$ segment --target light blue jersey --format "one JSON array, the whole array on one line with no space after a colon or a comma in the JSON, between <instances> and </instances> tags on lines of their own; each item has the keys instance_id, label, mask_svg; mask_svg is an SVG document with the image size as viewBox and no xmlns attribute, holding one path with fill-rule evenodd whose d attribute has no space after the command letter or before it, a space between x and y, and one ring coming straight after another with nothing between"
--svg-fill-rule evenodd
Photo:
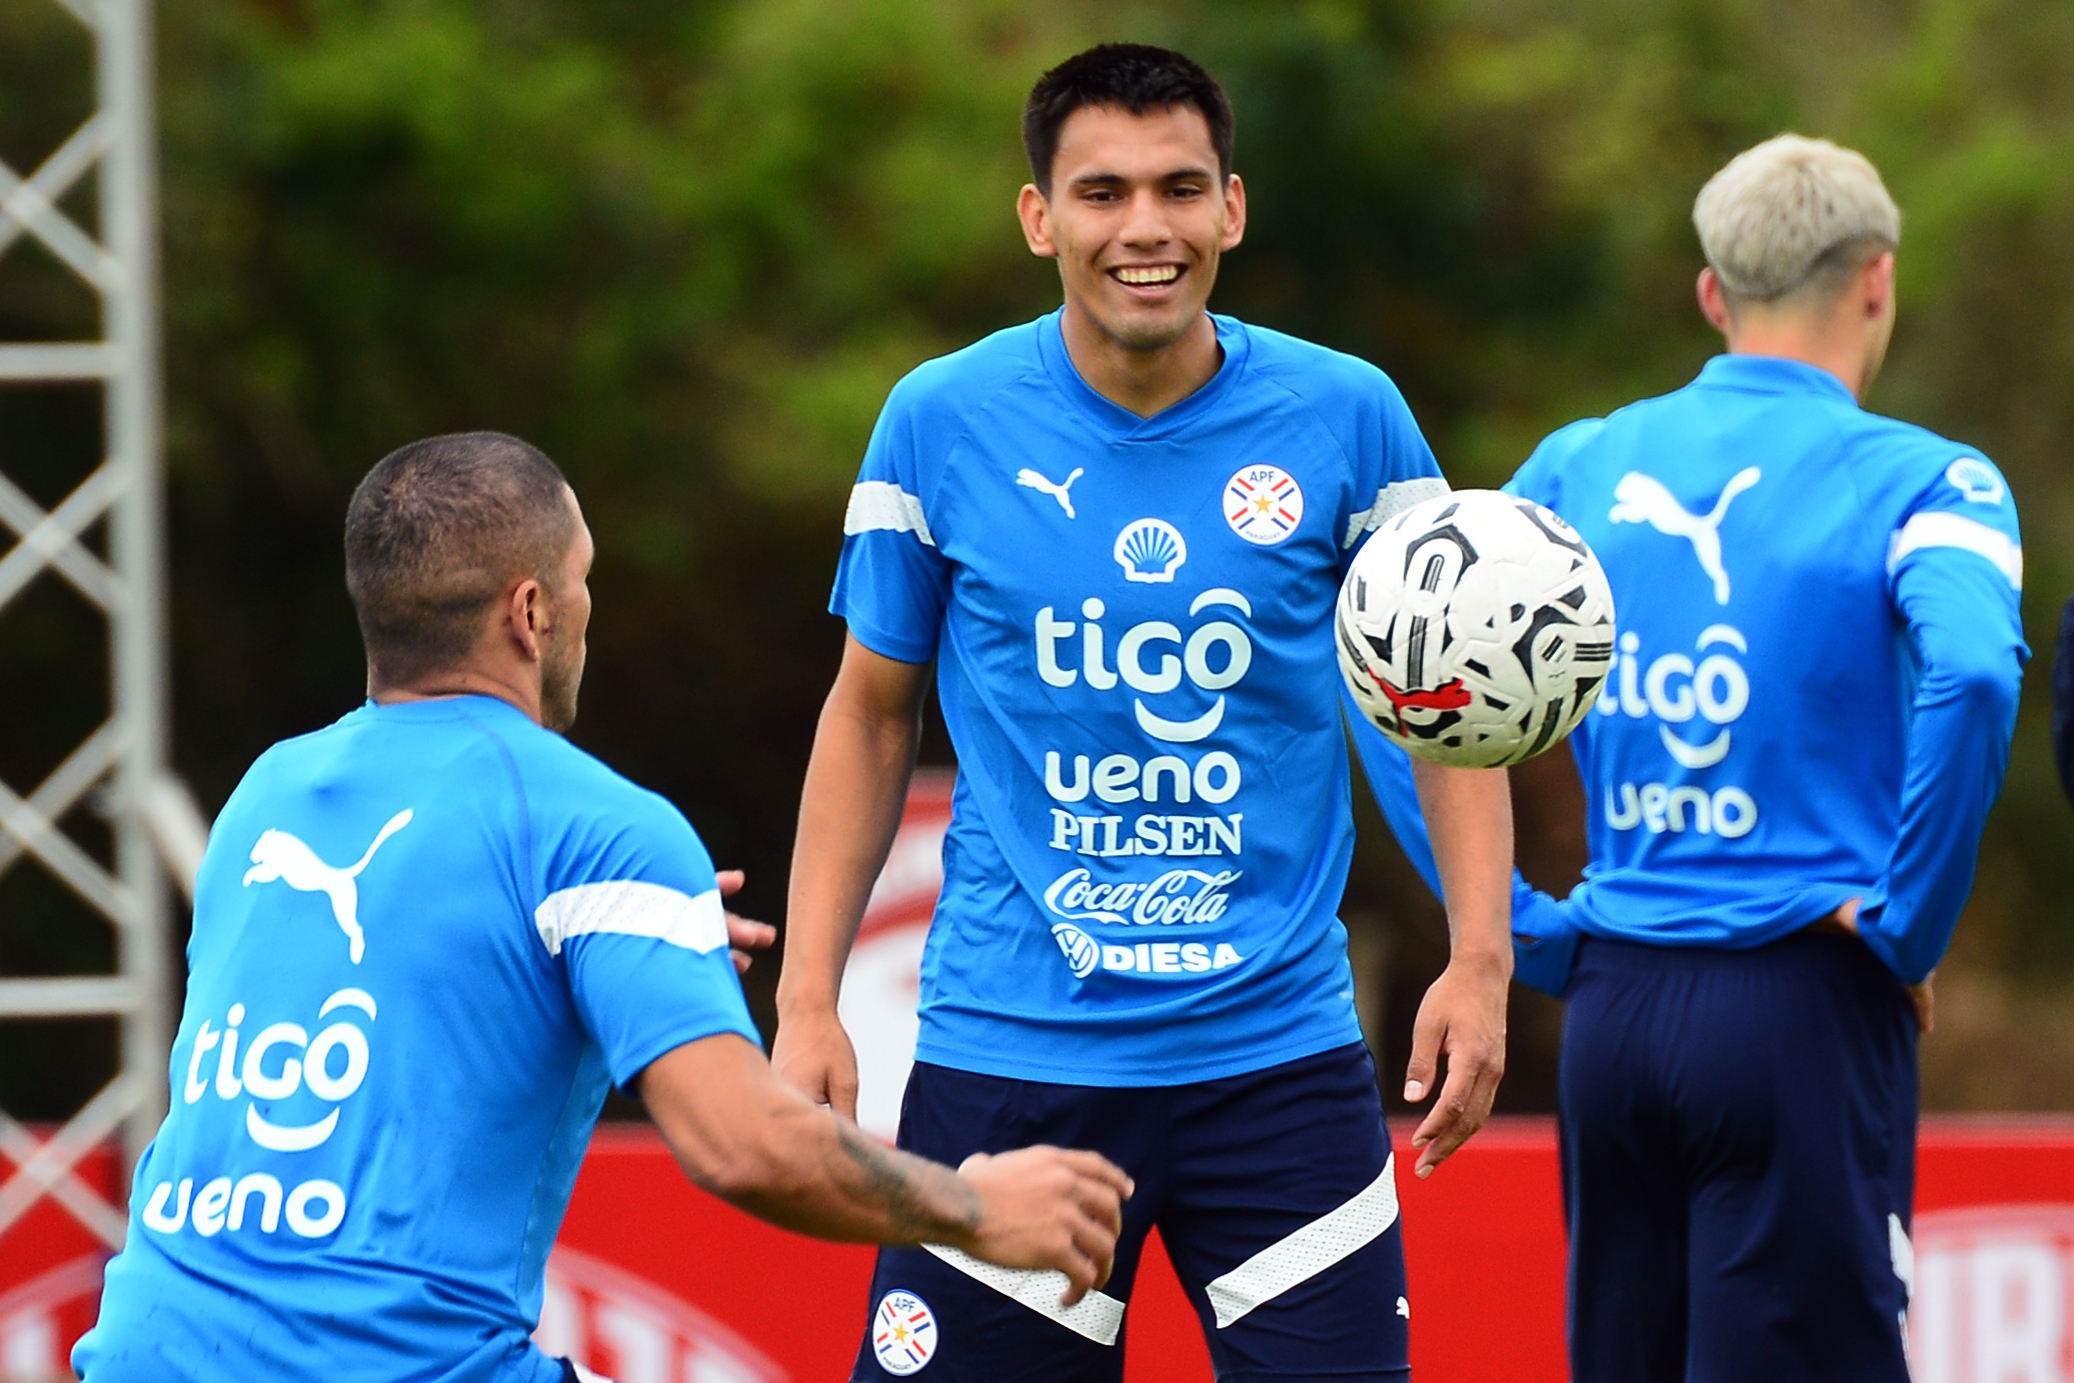
<instances>
[{"instance_id":1,"label":"light blue jersey","mask_svg":"<svg viewBox=\"0 0 2074 1383\"><path fill-rule=\"evenodd\" d=\"M1445 490L1431 454L1394 385L1361 361L1223 317L1214 318L1224 360L1209 384L1150 420L1098 396L1073 369L1054 314L923 366L894 389L875 430L850 505L832 607L866 648L907 663L936 660L939 697L961 763L941 896L923 960L920 1060L983 1074L1081 1085L1158 1085L1237 1075L1360 1040L1338 909L1352 850L1350 793L1331 620L1342 572L1366 536L1396 509Z\"/></svg>"},{"instance_id":2,"label":"light blue jersey","mask_svg":"<svg viewBox=\"0 0 2074 1383\"><path fill-rule=\"evenodd\" d=\"M532 1346L545 1264L604 1094L677 1045L721 1032L756 1039L729 957L724 912L705 850L681 814L497 699L468 697L359 709L320 732L275 745L252 768L217 818L199 875L185 1008L170 1063L171 1112L135 1172L127 1246L108 1268L99 1324L78 1344L73 1362L92 1383L292 1379L363 1383L560 1380L562 1368Z\"/></svg>"},{"instance_id":3,"label":"light blue jersey","mask_svg":"<svg viewBox=\"0 0 2074 1383\"><path fill-rule=\"evenodd\" d=\"M1863 411L1832 374L1778 358L1722 355L1681 391L1562 429L1545 441L1507 488L1556 510L1586 537L1610 576L1620 626L1617 661L1595 711L1572 737L1588 801L1591 862L1566 911L1581 933L1668 945L1746 948L1778 938L1861 896L1864 939L1903 980L1918 981L1941 957L1970 887L1980 832L2005 771L2025 649L2018 614L2022 559L2016 510L2002 475L1978 453L1921 429ZM1522 975L1540 972L1522 951Z\"/></svg>"}]
</instances>

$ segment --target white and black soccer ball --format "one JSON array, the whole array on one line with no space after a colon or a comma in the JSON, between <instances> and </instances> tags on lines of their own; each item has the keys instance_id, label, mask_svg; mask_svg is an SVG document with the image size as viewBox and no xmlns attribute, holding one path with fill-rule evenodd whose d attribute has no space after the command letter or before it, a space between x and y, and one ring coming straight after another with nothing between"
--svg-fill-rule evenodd
<instances>
[{"instance_id":1,"label":"white and black soccer ball","mask_svg":"<svg viewBox=\"0 0 2074 1383\"><path fill-rule=\"evenodd\" d=\"M1581 536L1553 512L1530 501L1493 491L1466 490L1417 503L1385 522L1355 557L1335 610L1341 672L1358 706L1387 737L1421 759L1452 766L1486 768L1521 762L1560 742L1588 713L1611 667L1615 639L1614 606L1605 573Z\"/></svg>"}]
</instances>

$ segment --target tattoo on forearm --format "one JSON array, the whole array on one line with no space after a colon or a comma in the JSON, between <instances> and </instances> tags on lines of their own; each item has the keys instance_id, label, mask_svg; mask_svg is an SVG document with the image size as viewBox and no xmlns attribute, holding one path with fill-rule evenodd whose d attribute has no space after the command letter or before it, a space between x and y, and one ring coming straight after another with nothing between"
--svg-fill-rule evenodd
<instances>
[{"instance_id":1,"label":"tattoo on forearm","mask_svg":"<svg viewBox=\"0 0 2074 1383\"><path fill-rule=\"evenodd\" d=\"M976 1192L963 1180L929 1162L885 1147L846 1120L838 1120L837 1128L840 1147L865 1177L867 1195L886 1210L893 1224L905 1238L932 1239L976 1228L980 1208Z\"/></svg>"}]
</instances>

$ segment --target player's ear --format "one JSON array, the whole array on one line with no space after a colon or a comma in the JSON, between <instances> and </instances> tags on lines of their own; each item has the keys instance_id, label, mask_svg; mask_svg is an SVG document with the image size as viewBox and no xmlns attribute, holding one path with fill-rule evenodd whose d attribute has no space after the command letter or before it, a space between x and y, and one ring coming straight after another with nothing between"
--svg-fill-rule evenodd
<instances>
[{"instance_id":1,"label":"player's ear","mask_svg":"<svg viewBox=\"0 0 2074 1383\"><path fill-rule=\"evenodd\" d=\"M1696 294L1703 316L1714 329L1727 336L1733 325L1725 292L1710 265L1700 271L1696 284Z\"/></svg>"},{"instance_id":2,"label":"player's ear","mask_svg":"<svg viewBox=\"0 0 2074 1383\"><path fill-rule=\"evenodd\" d=\"M1220 242L1220 252L1236 248L1243 241L1247 218L1247 202L1244 184L1237 174L1227 175L1225 189L1226 215L1226 226Z\"/></svg>"},{"instance_id":3,"label":"player's ear","mask_svg":"<svg viewBox=\"0 0 2074 1383\"><path fill-rule=\"evenodd\" d=\"M1056 258L1058 253L1052 234L1049 201L1034 184L1025 184L1019 193L1017 207L1018 218L1029 248L1033 255L1045 258Z\"/></svg>"},{"instance_id":4,"label":"player's ear","mask_svg":"<svg viewBox=\"0 0 2074 1383\"><path fill-rule=\"evenodd\" d=\"M1859 293L1864 316L1869 319L1881 317L1888 311L1894 292L1895 256L1891 250L1869 259L1858 274Z\"/></svg>"},{"instance_id":5,"label":"player's ear","mask_svg":"<svg viewBox=\"0 0 2074 1383\"><path fill-rule=\"evenodd\" d=\"M547 612L544 589L537 579L529 578L514 584L507 602L507 621L510 635L520 647L528 661L539 661L541 654L541 638L551 622Z\"/></svg>"}]
</instances>

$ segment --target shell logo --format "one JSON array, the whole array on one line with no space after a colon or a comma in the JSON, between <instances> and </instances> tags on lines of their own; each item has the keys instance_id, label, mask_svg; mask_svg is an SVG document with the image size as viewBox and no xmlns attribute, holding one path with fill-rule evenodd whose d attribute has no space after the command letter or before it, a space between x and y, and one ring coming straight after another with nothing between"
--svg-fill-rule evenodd
<instances>
[{"instance_id":1,"label":"shell logo","mask_svg":"<svg viewBox=\"0 0 2074 1383\"><path fill-rule=\"evenodd\" d=\"M1146 583L1172 583L1177 570L1187 559L1186 543L1179 530L1165 520L1147 517L1132 522L1119 533L1113 549L1113 557L1119 564L1127 581Z\"/></svg>"},{"instance_id":2,"label":"shell logo","mask_svg":"<svg viewBox=\"0 0 2074 1383\"><path fill-rule=\"evenodd\" d=\"M557 1246L548 1259L541 1321L533 1339L549 1354L569 1358L582 1367L621 1383L789 1383L789 1373L723 1324L648 1281L584 1253Z\"/></svg>"},{"instance_id":3,"label":"shell logo","mask_svg":"<svg viewBox=\"0 0 2074 1383\"><path fill-rule=\"evenodd\" d=\"M1916 1218L1914 1288L1910 1314L1910 1352L1915 1383L2074 1383L2074 1204L2000 1205L1935 1212Z\"/></svg>"}]
</instances>

